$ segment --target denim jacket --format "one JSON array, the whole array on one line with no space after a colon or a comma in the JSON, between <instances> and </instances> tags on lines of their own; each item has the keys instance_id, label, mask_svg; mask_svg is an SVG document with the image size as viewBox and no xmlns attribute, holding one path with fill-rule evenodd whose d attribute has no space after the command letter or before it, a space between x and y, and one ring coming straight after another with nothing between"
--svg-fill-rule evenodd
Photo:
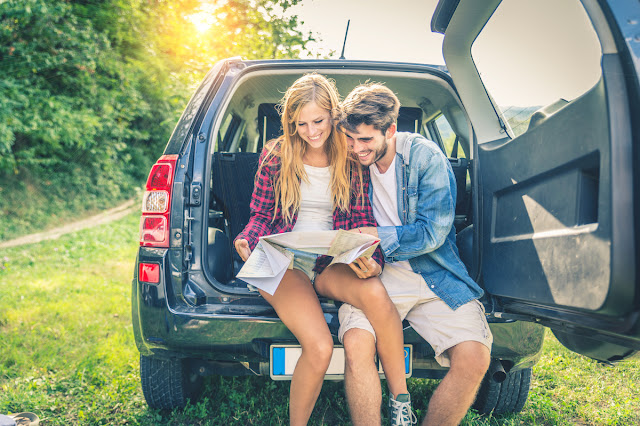
<instances>
[{"instance_id":1,"label":"denim jacket","mask_svg":"<svg viewBox=\"0 0 640 426\"><path fill-rule=\"evenodd\" d=\"M456 182L450 163L436 144L417 134L398 132L396 136L396 166L398 213L403 226L382 226L377 228L385 258L389 262L408 260L414 271L422 276L432 291L453 309L482 296L484 292L469 275L459 256L456 244L454 223L456 194ZM372 185L368 193L372 196Z\"/></svg>"}]
</instances>

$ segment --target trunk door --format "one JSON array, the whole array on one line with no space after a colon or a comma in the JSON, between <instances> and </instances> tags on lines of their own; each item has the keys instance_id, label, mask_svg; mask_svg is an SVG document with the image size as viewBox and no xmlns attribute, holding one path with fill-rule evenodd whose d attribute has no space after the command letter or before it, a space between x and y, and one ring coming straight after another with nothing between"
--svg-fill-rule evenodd
<instances>
[{"instance_id":1,"label":"trunk door","mask_svg":"<svg viewBox=\"0 0 640 426\"><path fill-rule=\"evenodd\" d=\"M638 138L632 119L638 103L637 56L619 41L625 38L616 20L616 12L624 20L630 6L623 11L590 2L584 8L578 1L562 15L566 22L565 34L570 34L574 27L566 13L573 12L590 25L602 52L598 65L600 74L586 90L570 100L561 99L532 109L498 103L492 96L510 82L505 78L490 88L489 77L481 67L475 44L490 40L496 52L503 57L509 56L509 41L520 34L517 24L511 25L506 13L519 10L510 0L479 2L471 0L440 1L432 21L432 29L445 35L443 47L444 57L475 131L475 153L477 172L474 189L479 214L475 221L478 232L482 285L498 302L502 316L539 322L552 328L562 343L570 349L599 360L618 360L640 348L638 325L638 291L635 262L636 252L635 207L633 187L637 177L634 168L634 140ZM544 46L520 45L531 56L550 47L553 42ZM502 28L493 24L492 19L505 23ZM530 89L525 81L516 90ZM640 4L635 3L633 12L638 16ZM540 31L546 31L545 22L540 22ZM518 54L514 53L511 61L518 61ZM562 89L571 85L563 82Z\"/></svg>"}]
</instances>

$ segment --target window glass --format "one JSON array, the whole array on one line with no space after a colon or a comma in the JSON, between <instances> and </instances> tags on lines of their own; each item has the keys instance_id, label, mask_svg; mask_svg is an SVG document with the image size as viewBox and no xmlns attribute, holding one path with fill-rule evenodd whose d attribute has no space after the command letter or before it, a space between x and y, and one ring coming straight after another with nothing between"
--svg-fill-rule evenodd
<instances>
[{"instance_id":1,"label":"window glass","mask_svg":"<svg viewBox=\"0 0 640 426\"><path fill-rule=\"evenodd\" d=\"M227 131L232 120L232 114L228 112L226 116L225 116L218 132L218 136L216 139L216 143L214 149L214 151L224 150L223 143L223 138Z\"/></svg>"},{"instance_id":2,"label":"window glass","mask_svg":"<svg viewBox=\"0 0 640 426\"><path fill-rule=\"evenodd\" d=\"M503 0L472 46L472 56L484 84L511 126L516 136L526 131L532 114L542 107L559 102L570 101L585 93L596 84L601 75L601 49L596 34L586 13L579 0Z\"/></svg>"},{"instance_id":3,"label":"window glass","mask_svg":"<svg viewBox=\"0 0 640 426\"><path fill-rule=\"evenodd\" d=\"M456 135L449 123L446 119L444 115L440 115L434 122L444 149L445 154L450 158L465 158L465 154L460 143L456 144ZM454 154L454 147L456 151Z\"/></svg>"}]
</instances>

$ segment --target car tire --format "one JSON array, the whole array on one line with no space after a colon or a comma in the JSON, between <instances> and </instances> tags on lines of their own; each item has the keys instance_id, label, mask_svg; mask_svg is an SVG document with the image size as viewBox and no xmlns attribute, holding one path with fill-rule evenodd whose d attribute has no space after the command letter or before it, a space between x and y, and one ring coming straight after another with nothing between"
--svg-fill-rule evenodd
<instances>
[{"instance_id":1,"label":"car tire","mask_svg":"<svg viewBox=\"0 0 640 426\"><path fill-rule=\"evenodd\" d=\"M149 407L155 409L171 409L184 407L188 400L194 401L201 395L203 381L203 377L190 371L186 360L180 359L161 359L140 355L140 371L143 394Z\"/></svg>"},{"instance_id":2,"label":"car tire","mask_svg":"<svg viewBox=\"0 0 640 426\"><path fill-rule=\"evenodd\" d=\"M530 387L532 368L528 368L507 373L506 378L503 382L499 383L493 380L489 375L485 376L473 406L475 410L482 414L487 414L491 413L496 414L517 413L522 410L527 399Z\"/></svg>"}]
</instances>

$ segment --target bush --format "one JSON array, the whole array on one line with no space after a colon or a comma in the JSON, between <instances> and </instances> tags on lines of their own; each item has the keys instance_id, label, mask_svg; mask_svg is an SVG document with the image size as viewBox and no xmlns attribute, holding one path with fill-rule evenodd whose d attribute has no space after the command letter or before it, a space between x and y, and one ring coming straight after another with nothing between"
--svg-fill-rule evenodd
<instances>
[{"instance_id":1,"label":"bush","mask_svg":"<svg viewBox=\"0 0 640 426\"><path fill-rule=\"evenodd\" d=\"M252 58L296 56L307 41L297 29L297 18L281 18L277 14L298 1L235 1L219 5L221 19L206 35L198 36L190 19L203 5L197 0L9 0L0 3L0 70L4 76L0 84L0 240L42 228L57 221L61 216L76 217L93 209L103 209L134 194L144 182L151 164L160 156L171 132L194 87L215 60L223 56L242 55ZM234 43L240 29L246 42Z\"/></svg>"}]
</instances>

